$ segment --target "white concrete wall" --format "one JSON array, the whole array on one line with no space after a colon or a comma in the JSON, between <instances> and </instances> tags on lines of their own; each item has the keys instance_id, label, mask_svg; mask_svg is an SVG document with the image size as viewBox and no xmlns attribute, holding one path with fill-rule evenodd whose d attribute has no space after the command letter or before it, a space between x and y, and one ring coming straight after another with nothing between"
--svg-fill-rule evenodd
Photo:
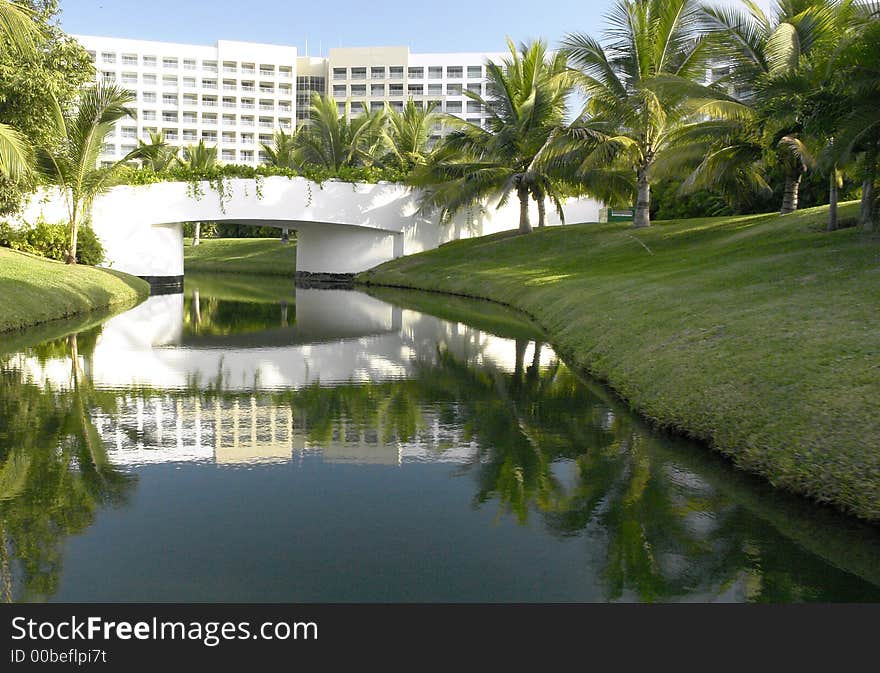
<instances>
[{"instance_id":1,"label":"white concrete wall","mask_svg":"<svg viewBox=\"0 0 880 673\"><path fill-rule=\"evenodd\" d=\"M258 183L252 179L228 179L224 200L207 181L199 184L198 195L188 183L160 183L144 186L119 186L100 196L93 206L92 225L105 246L108 266L139 276L178 276L183 274L182 221L222 221L261 226L288 227L300 231L296 270L315 273L357 273L395 257L431 249L444 242L516 228L518 224L518 202L513 197L500 210L495 203L460 213L452 222L440 224L438 215L419 213L419 194L398 183L358 184L330 181L320 185L304 178L269 177ZM34 198L21 218L31 222L41 215L50 222L65 219L64 201L55 191ZM597 221L599 204L591 199L572 199L565 205L566 223ZM555 209L548 203L547 216L549 225L560 224ZM531 217L537 223L537 208L533 202Z\"/></svg>"}]
</instances>

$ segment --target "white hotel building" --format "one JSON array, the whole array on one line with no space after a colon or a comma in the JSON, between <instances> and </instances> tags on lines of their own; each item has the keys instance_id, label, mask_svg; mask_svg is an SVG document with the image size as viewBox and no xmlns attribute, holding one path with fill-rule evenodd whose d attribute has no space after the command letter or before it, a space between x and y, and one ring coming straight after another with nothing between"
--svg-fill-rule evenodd
<instances>
[{"instance_id":1,"label":"white hotel building","mask_svg":"<svg viewBox=\"0 0 880 673\"><path fill-rule=\"evenodd\" d=\"M414 54L406 47L350 48L330 49L327 57L299 57L295 47L219 40L214 47L94 36L76 36L93 57L97 80L116 83L136 93L136 119L122 119L108 138L101 159L107 161L117 160L136 147L138 139L147 139L150 132L161 131L170 144L180 146L203 141L218 148L218 158L223 162L255 165L261 161L261 143L271 143L276 130L290 131L307 119L309 98L313 91L334 96L342 113L348 100L352 102L352 115L364 108L377 109L388 103L399 110L408 98L423 103L436 102L437 109L480 124L485 118L477 103L464 96L465 89L485 94L485 65L488 60L500 61L504 53L466 53Z\"/></svg>"}]
</instances>

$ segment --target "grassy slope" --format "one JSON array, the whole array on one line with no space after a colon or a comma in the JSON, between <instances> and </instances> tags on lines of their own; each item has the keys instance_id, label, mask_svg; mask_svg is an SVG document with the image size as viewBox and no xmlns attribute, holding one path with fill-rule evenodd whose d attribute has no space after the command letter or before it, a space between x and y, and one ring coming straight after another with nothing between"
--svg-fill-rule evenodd
<instances>
[{"instance_id":1,"label":"grassy slope","mask_svg":"<svg viewBox=\"0 0 880 673\"><path fill-rule=\"evenodd\" d=\"M73 266L0 247L0 332L17 329L98 309L113 307L118 308L132 306L149 295L149 286L144 280L115 271L84 266Z\"/></svg>"},{"instance_id":2,"label":"grassy slope","mask_svg":"<svg viewBox=\"0 0 880 673\"><path fill-rule=\"evenodd\" d=\"M279 239L255 239L203 239L200 245L193 247L190 239L185 240L184 253L184 262L186 271L294 276L295 272L296 247L293 243L285 245L281 244Z\"/></svg>"},{"instance_id":3,"label":"grassy slope","mask_svg":"<svg viewBox=\"0 0 880 673\"><path fill-rule=\"evenodd\" d=\"M827 210L821 207L783 217L768 215L667 222L640 232L619 224L566 226L548 229L527 237L496 236L454 243L424 254L397 259L359 277L362 282L453 292L494 299L523 309L548 330L559 353L609 384L637 410L662 425L706 440L742 467L763 475L776 485L832 503L869 519L880 519L880 310L880 241L851 228L830 234L821 231ZM842 208L844 217L855 215L855 203Z\"/></svg>"}]
</instances>

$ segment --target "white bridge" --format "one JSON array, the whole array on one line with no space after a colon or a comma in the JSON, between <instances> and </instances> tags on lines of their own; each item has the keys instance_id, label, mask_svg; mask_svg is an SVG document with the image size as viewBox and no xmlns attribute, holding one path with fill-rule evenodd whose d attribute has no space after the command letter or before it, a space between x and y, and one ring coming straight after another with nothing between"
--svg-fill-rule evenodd
<instances>
[{"instance_id":1,"label":"white bridge","mask_svg":"<svg viewBox=\"0 0 880 673\"><path fill-rule=\"evenodd\" d=\"M116 187L96 199L92 212L92 226L105 247L106 266L138 276L179 282L183 275L182 222L224 222L295 230L297 234L296 272L308 274L355 274L397 257L437 247L444 242L517 228L520 208L515 197L499 210L494 202L461 213L448 223L440 223L438 213L428 214L419 211L419 193L397 183L366 184L329 181L319 184L304 178L270 177L261 179L227 179L221 184L172 182ZM39 216L50 222L65 220L64 200L57 194L35 199L21 218L32 223ZM599 203L586 199L570 199L565 206L565 222L597 221ZM557 213L547 204L547 224L560 224ZM537 222L537 207L533 202L532 222Z\"/></svg>"}]
</instances>

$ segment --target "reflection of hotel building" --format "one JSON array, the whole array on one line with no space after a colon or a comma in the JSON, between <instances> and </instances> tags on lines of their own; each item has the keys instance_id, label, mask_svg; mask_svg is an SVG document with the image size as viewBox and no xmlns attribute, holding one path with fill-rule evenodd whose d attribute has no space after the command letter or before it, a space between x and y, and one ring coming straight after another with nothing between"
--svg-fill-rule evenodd
<instances>
[{"instance_id":1,"label":"reflection of hotel building","mask_svg":"<svg viewBox=\"0 0 880 673\"><path fill-rule=\"evenodd\" d=\"M379 109L387 103L398 110L410 98L419 103L435 102L437 109L480 124L485 117L477 104L462 93L468 89L485 95L485 64L487 59L500 60L502 54L476 53L414 54L406 47L348 48L330 49L327 57L300 57L294 47L220 40L213 47L96 36L76 36L93 57L99 81L116 83L136 93L136 119L122 119L105 145L102 160L120 159L151 132L161 131L171 145L185 145L203 140L218 149L218 159L232 163L257 164L260 160L261 143L271 143L276 130L290 131L307 118L311 92L333 95L341 112L350 100L354 114L361 109Z\"/></svg>"}]
</instances>

